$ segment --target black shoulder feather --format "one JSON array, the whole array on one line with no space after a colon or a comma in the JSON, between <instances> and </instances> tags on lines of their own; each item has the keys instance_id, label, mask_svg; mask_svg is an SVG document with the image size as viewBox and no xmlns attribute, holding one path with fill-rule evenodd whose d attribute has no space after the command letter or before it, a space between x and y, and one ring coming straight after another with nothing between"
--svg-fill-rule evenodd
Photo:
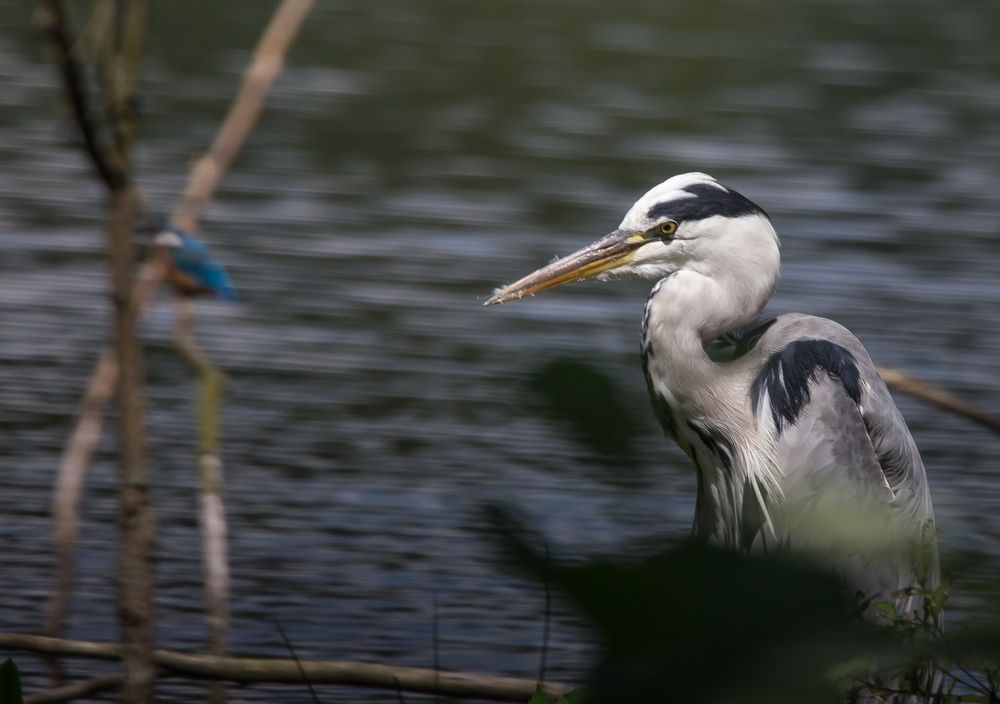
<instances>
[{"instance_id":1,"label":"black shoulder feather","mask_svg":"<svg viewBox=\"0 0 1000 704\"><path fill-rule=\"evenodd\" d=\"M811 339L802 339L790 343L783 349L772 355L754 381L751 390L751 399L755 415L762 395L766 391L775 425L779 432L786 426L795 424L802 410L810 399L809 385L818 373L823 372L833 379L840 381L848 395L856 403L860 403L861 389L861 378L857 363L853 355L843 347L825 340Z\"/></svg>"}]
</instances>

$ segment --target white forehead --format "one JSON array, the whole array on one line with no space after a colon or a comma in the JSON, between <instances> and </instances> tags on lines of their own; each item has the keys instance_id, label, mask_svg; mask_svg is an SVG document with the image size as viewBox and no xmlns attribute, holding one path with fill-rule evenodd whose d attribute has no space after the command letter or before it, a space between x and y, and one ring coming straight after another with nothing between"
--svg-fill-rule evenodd
<instances>
[{"instance_id":1,"label":"white forehead","mask_svg":"<svg viewBox=\"0 0 1000 704\"><path fill-rule=\"evenodd\" d=\"M183 242L179 235L170 230L163 230L157 234L153 240L153 244L170 248L177 248L182 246Z\"/></svg>"},{"instance_id":2,"label":"white forehead","mask_svg":"<svg viewBox=\"0 0 1000 704\"><path fill-rule=\"evenodd\" d=\"M634 230L643 229L649 222L647 214L654 205L673 200L698 197L685 189L694 185L706 185L714 187L724 192L728 192L726 188L717 182L715 178L707 174L699 172L691 172L673 176L654 187L640 197L626 214L619 227L623 229Z\"/></svg>"}]
</instances>

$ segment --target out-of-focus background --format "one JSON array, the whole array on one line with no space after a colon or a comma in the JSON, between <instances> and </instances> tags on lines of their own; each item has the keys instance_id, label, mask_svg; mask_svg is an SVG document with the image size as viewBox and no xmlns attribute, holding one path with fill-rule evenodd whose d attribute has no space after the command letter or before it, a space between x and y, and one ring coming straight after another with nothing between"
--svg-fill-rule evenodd
<instances>
[{"instance_id":1,"label":"out-of-focus background","mask_svg":"<svg viewBox=\"0 0 1000 704\"><path fill-rule=\"evenodd\" d=\"M233 580L233 652L287 656L274 622L281 622L302 658L352 658L430 666L435 599L441 667L535 676L539 658L545 597L537 587L498 567L475 508L483 499L499 499L531 515L561 552L620 552L689 530L695 491L693 469L662 436L649 411L638 356L639 322L648 282L583 283L500 309L479 307L491 289L606 233L644 190L678 171L706 170L767 208L783 238L783 278L771 308L833 317L861 336L875 360L914 373L998 414L1000 166L1000 7L995 0L597 1L340 0L315 8L250 142L205 215L202 235L231 271L240 302L201 304L199 340L233 379L225 410L225 453ZM83 387L108 328L104 193L75 145L30 1L0 0L0 628L37 632L51 580L49 503L54 473ZM194 159L210 142L273 2L155 2L144 76L137 173L154 210L168 213ZM161 302L146 323L150 441L160 533L157 552L158 632L161 645L199 650L205 642L195 495L194 382L172 345L173 309ZM1000 563L998 438L964 420L899 397L930 474L946 565L954 566L953 618L974 618L975 595ZM113 640L117 505L113 438L106 437L88 485L70 637ZM617 452L597 447L552 409L552 379L581 368L612 382L610 412L625 415L634 432ZM548 660L550 679L579 681L590 653L589 636L557 605ZM233 693L247 700L309 701L302 688L259 686ZM396 702L396 695L324 690L323 701ZM42 666L28 655L18 658L28 686L41 681ZM188 696L166 685L163 700Z\"/></svg>"}]
</instances>

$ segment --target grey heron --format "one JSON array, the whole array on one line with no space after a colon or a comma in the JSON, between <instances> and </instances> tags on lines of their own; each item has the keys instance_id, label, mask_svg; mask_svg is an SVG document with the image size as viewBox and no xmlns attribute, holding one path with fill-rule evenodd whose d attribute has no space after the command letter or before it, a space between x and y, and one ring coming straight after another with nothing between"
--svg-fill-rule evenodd
<instances>
[{"instance_id":1,"label":"grey heron","mask_svg":"<svg viewBox=\"0 0 1000 704\"><path fill-rule=\"evenodd\" d=\"M667 179L638 199L613 233L498 290L484 305L506 303L569 281L629 275L655 279L642 319L642 364L655 413L664 430L692 460L698 472L694 533L720 545L750 551L810 543L807 526L784 510L793 503L808 514L834 496L833 505L857 509L845 521L876 514L903 540L887 555L834 547L836 565L865 599L893 599L907 610L917 601L899 592L920 584L932 588L939 582L934 516L925 468L908 428L862 343L835 321L803 314L760 316L779 279L779 237L762 207L703 173L687 173Z\"/></svg>"}]
</instances>

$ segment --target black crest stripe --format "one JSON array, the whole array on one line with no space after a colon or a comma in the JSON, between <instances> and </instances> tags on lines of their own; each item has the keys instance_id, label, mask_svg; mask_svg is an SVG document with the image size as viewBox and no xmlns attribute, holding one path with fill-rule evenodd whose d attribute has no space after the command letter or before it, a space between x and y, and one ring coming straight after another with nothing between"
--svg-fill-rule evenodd
<instances>
[{"instance_id":1,"label":"black crest stripe","mask_svg":"<svg viewBox=\"0 0 1000 704\"><path fill-rule=\"evenodd\" d=\"M694 184L682 189L693 196L679 198L654 205L646 214L652 221L666 216L679 222L700 220L716 215L733 218L753 214L760 214L767 218L767 213L758 205L738 192L707 184Z\"/></svg>"}]
</instances>

